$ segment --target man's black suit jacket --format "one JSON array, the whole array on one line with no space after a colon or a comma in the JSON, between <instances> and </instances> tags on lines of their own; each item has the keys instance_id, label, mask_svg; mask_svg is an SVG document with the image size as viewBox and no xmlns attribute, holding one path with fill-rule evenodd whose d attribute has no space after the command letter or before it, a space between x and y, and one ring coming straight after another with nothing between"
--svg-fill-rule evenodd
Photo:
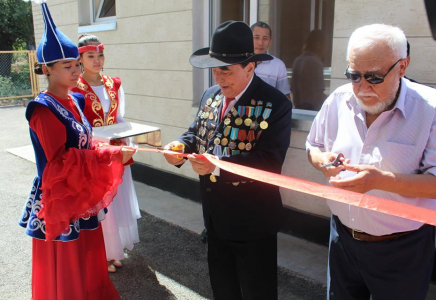
<instances>
[{"instance_id":1,"label":"man's black suit jacket","mask_svg":"<svg viewBox=\"0 0 436 300\"><path fill-rule=\"evenodd\" d=\"M220 121L221 110L224 101L219 86L214 86L205 91L201 100L197 117L186 132L178 140L185 144L185 153L200 153L204 151L219 156L222 160L280 174L290 142L291 128L292 103L283 93L263 81L254 74L252 81L244 93L235 105L235 109ZM200 176L201 196L204 220L206 228L210 228L212 223L215 230L220 237L230 240L248 240L260 238L275 234L279 231L283 212L282 202L278 187L241 177L220 169L220 174L216 182L212 182L210 175ZM232 150L228 149L232 156L223 156L221 150L225 148L220 142L220 148L216 149L214 142L221 141L225 136L231 142L231 130L225 131L227 126L247 132L246 137L252 129L256 140L251 141L252 148L240 150L237 146L241 143L240 139L234 140L236 148ZM250 119L253 121L251 127L245 124L237 125L235 120L241 117L236 112L242 108L250 107L253 114ZM269 126L265 129L254 125L256 120L259 125L265 118ZM230 118L230 124L226 125L223 120ZM248 117L246 112L241 119L245 121ZM269 117L264 113L271 109ZM257 108L258 117L254 116ZM245 138L244 144L250 142Z\"/></svg>"}]
</instances>

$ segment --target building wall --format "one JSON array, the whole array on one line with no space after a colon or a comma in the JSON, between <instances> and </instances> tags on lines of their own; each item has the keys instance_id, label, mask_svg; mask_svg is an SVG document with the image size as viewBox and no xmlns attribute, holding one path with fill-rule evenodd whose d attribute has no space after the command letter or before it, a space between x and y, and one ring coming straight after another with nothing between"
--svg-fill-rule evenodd
<instances>
[{"instance_id":1,"label":"building wall","mask_svg":"<svg viewBox=\"0 0 436 300\"><path fill-rule=\"evenodd\" d=\"M376 23L384 23L400 27L405 33L411 46L411 61L406 75L422 83L436 87L436 43L431 36L431 33L423 0L386 0L382 1L376 0L361 1L357 0L336 0L335 5L335 18L332 67L332 91L337 87L347 82L344 78L343 74L347 65L346 60L346 49L349 38L354 29L366 25Z\"/></svg>"},{"instance_id":2,"label":"building wall","mask_svg":"<svg viewBox=\"0 0 436 300\"><path fill-rule=\"evenodd\" d=\"M126 96L126 113L125 118L129 121L156 126L162 129L163 144L170 142L187 129L196 111L192 107L192 68L188 61L189 56L192 52L192 0L167 0L163 1L145 0L118 0L117 5L116 20L117 26L116 30L91 33L98 36L105 45L105 52L106 60L103 74L120 77ZM74 41L79 37L78 30L79 25L78 0L51 0L48 4L52 16L57 27ZM135 160L187 176L195 177L194 171L187 167L178 169L167 164L161 155L150 155L138 153ZM33 12L35 28L35 39L38 44L42 35L44 26L39 5L33 4ZM40 76L41 89L47 88L47 80L44 76Z\"/></svg>"},{"instance_id":3,"label":"building wall","mask_svg":"<svg viewBox=\"0 0 436 300\"><path fill-rule=\"evenodd\" d=\"M120 76L126 93L126 116L127 120L159 127L162 129L163 144L170 142L184 132L194 118L197 109L193 105L193 83L192 68L188 61L192 48L193 17L192 8L196 1L189 0L167 0L163 1L143 0L119 0L117 7L117 30L96 33L105 45L106 60L104 73L113 76ZM343 73L347 65L345 55L348 39L354 29L360 26L377 22L400 26L405 31L411 45L411 63L407 75L419 81L436 87L436 43L432 40L422 0L370 0L366 1L352 0L335 0L335 13L331 91L347 82L344 78ZM291 143L283 169L283 174L319 183L326 183L325 178L308 163L304 145L308 131L292 130ZM51 0L49 4L55 22L62 31L74 40L78 37L78 1ZM282 189L283 201L286 206L318 215L329 216L330 212L324 200ZM161 155L137 153L135 157L137 161L192 178L198 178L188 164L179 169L168 165ZM42 33L43 27L39 6L34 5L35 36L38 43ZM261 0L259 5L268 5L268 0ZM45 79L40 81L44 87Z\"/></svg>"}]
</instances>

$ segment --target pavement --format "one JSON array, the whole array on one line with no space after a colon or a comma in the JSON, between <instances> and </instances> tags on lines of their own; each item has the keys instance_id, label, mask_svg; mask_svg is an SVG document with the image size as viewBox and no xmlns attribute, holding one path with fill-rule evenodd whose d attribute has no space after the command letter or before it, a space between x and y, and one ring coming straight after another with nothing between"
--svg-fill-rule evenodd
<instances>
[{"instance_id":1,"label":"pavement","mask_svg":"<svg viewBox=\"0 0 436 300\"><path fill-rule=\"evenodd\" d=\"M142 215L138 222L140 241L133 250L125 253L128 258L124 260L124 267L118 270L111 278L123 299L212 299L208 275L206 257L206 245L201 243L199 236L203 228L201 205L197 203L135 181L135 186ZM31 239L24 234L24 230L16 224L36 171L33 159L33 150L30 144L27 123L24 118L25 107L0 108L0 117L3 121L0 137L0 254L0 299L30 299L31 261ZM278 237L279 299L325 299L325 289L328 248L300 239L280 233ZM436 300L436 287L431 285L427 300Z\"/></svg>"}]
</instances>

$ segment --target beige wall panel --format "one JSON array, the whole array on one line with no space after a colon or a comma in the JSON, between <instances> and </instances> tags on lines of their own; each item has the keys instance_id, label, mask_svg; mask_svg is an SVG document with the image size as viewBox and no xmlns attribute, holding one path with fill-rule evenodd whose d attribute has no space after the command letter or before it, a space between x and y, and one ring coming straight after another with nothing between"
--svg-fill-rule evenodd
<instances>
[{"instance_id":1,"label":"beige wall panel","mask_svg":"<svg viewBox=\"0 0 436 300\"><path fill-rule=\"evenodd\" d=\"M138 17L125 18L117 20L117 29L114 33L110 35L112 39L104 39L108 44L121 43L140 43L159 42L168 41L172 42L177 41L192 41L192 11L184 11L182 12L178 12L161 14Z\"/></svg>"},{"instance_id":2,"label":"beige wall panel","mask_svg":"<svg viewBox=\"0 0 436 300\"><path fill-rule=\"evenodd\" d=\"M292 148L305 150L305 144L308 133L309 132L297 130L292 130L291 135L291 140L290 147L287 152L291 151Z\"/></svg>"},{"instance_id":3,"label":"beige wall panel","mask_svg":"<svg viewBox=\"0 0 436 300\"><path fill-rule=\"evenodd\" d=\"M332 92L339 87L345 84L351 83L344 77L346 79L332 79L331 82L331 92Z\"/></svg>"},{"instance_id":4,"label":"beige wall panel","mask_svg":"<svg viewBox=\"0 0 436 300\"><path fill-rule=\"evenodd\" d=\"M336 0L335 5L335 16L334 37L349 37L356 28L366 25L376 23L383 23L398 26L402 28L406 35L415 36L431 36L424 4L423 0L369 0L365 1L357 0Z\"/></svg>"},{"instance_id":5,"label":"beige wall panel","mask_svg":"<svg viewBox=\"0 0 436 300\"><path fill-rule=\"evenodd\" d=\"M333 42L332 61L331 77L337 79L342 79L346 78L344 74L346 68L348 64L347 60L346 59L346 55L349 38L334 38Z\"/></svg>"},{"instance_id":6,"label":"beige wall panel","mask_svg":"<svg viewBox=\"0 0 436 300\"><path fill-rule=\"evenodd\" d=\"M128 0L117 1L117 17L118 19L135 16L140 16L156 14L160 14L170 12L183 11L188 10L192 10L192 0L166 0L162 1L150 0L136 0L132 1ZM197 1L204 1L202 0L194 0Z\"/></svg>"},{"instance_id":7,"label":"beige wall panel","mask_svg":"<svg viewBox=\"0 0 436 300\"><path fill-rule=\"evenodd\" d=\"M126 117L150 123L164 124L175 127L178 127L186 130L194 118L191 114L191 102L185 100L161 98L133 95L129 95L127 92L126 97Z\"/></svg>"},{"instance_id":8,"label":"beige wall panel","mask_svg":"<svg viewBox=\"0 0 436 300\"><path fill-rule=\"evenodd\" d=\"M411 46L411 61L407 71L406 75L422 83L431 84L436 85L436 42L431 38L409 38L409 42Z\"/></svg>"},{"instance_id":9,"label":"beige wall panel","mask_svg":"<svg viewBox=\"0 0 436 300\"><path fill-rule=\"evenodd\" d=\"M305 150L292 148L288 150L285 162L281 174L305 180L322 184L326 184L326 180L322 173L318 171L309 164ZM328 207L323 199L305 194L281 188L282 201L284 205L289 207L319 215L325 216L329 216L330 212Z\"/></svg>"},{"instance_id":10,"label":"beige wall panel","mask_svg":"<svg viewBox=\"0 0 436 300\"><path fill-rule=\"evenodd\" d=\"M105 50L105 55L106 59L105 66L109 68L130 69L164 70L188 71L192 71L192 67L189 62L189 57L192 52L192 42L190 41L163 43L122 44L108 44L102 39L100 40L106 45Z\"/></svg>"},{"instance_id":11,"label":"beige wall panel","mask_svg":"<svg viewBox=\"0 0 436 300\"><path fill-rule=\"evenodd\" d=\"M78 8L77 1L49 1L48 6L53 20L57 27L58 26L63 25L78 24ZM33 6L33 11L38 15L42 16L42 12L40 7Z\"/></svg>"},{"instance_id":12,"label":"beige wall panel","mask_svg":"<svg viewBox=\"0 0 436 300\"><path fill-rule=\"evenodd\" d=\"M182 99L192 101L192 72L176 71L165 71L143 70L113 69L105 69L104 73L110 76L118 76L121 78L125 92L129 94L153 96L165 98Z\"/></svg>"}]
</instances>

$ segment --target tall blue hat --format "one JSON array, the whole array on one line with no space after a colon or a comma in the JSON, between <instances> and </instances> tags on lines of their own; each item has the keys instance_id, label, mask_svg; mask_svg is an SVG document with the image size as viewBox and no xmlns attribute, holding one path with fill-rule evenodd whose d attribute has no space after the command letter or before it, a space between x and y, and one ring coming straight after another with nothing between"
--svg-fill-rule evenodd
<instances>
[{"instance_id":1,"label":"tall blue hat","mask_svg":"<svg viewBox=\"0 0 436 300\"><path fill-rule=\"evenodd\" d=\"M64 34L57 28L53 21L47 5L44 0L42 4L41 2L42 14L45 27L43 35L41 40L38 46L37 53L37 58L39 63L43 64L47 64L56 62L62 60L75 60L79 58L79 53L76 44L72 41Z\"/></svg>"}]
</instances>

